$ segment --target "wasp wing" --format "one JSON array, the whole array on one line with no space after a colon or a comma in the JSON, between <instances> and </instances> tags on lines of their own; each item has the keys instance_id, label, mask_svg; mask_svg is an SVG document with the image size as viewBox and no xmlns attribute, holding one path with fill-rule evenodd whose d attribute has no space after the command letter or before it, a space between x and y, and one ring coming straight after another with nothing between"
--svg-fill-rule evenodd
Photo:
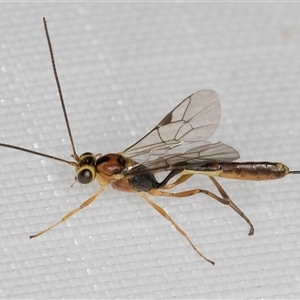
<instances>
[{"instance_id":1,"label":"wasp wing","mask_svg":"<svg viewBox=\"0 0 300 300\"><path fill-rule=\"evenodd\" d=\"M205 164L213 162L229 162L235 160L239 158L239 153L232 147L227 145L220 142L216 143L211 143L208 141L202 142L202 144L183 153L176 153L170 154L163 156L158 157L152 160L141 164L137 164L130 168L124 170L124 175L130 177L139 174L143 172L154 172L152 173L163 171L179 170L188 169L192 167L205 165Z\"/></svg>"},{"instance_id":2,"label":"wasp wing","mask_svg":"<svg viewBox=\"0 0 300 300\"><path fill-rule=\"evenodd\" d=\"M168 114L163 119L156 127L145 136L133 145L120 154L135 159L136 156L152 153L158 151L163 151L166 153L167 151L184 143L189 143L203 141L212 135L218 126L221 111L219 98L217 93L212 90L201 90L191 95L184 100Z\"/></svg>"}]
</instances>

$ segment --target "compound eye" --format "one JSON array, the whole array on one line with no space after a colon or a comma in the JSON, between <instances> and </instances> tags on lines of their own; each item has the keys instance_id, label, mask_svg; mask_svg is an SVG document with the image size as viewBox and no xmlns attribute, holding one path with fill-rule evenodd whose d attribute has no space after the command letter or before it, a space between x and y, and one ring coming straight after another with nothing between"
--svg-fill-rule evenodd
<instances>
[{"instance_id":1,"label":"compound eye","mask_svg":"<svg viewBox=\"0 0 300 300\"><path fill-rule=\"evenodd\" d=\"M95 168L94 166L90 166L86 165L84 166L78 170L77 175L77 181L82 184L87 184L91 182L95 179Z\"/></svg>"}]
</instances>

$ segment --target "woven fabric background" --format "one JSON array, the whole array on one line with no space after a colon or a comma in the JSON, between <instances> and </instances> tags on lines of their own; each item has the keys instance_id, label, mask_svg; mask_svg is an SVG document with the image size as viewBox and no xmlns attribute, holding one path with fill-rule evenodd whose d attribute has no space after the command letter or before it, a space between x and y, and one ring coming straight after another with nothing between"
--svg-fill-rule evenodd
<instances>
[{"instance_id":1,"label":"woven fabric background","mask_svg":"<svg viewBox=\"0 0 300 300\"><path fill-rule=\"evenodd\" d=\"M241 156L240 161L282 161L294 170L300 170L300 3L45 3L1 3L0 16L0 142L16 145L68 159L72 153L58 97L41 17L47 18L60 79L77 152L109 153L123 150L147 133L174 107L187 96L201 89L214 89L219 93L222 106L220 125L211 140L215 142L221 140L237 149ZM300 298L300 176L292 175L278 181L255 182L220 179L220 183L255 226L255 236L248 237L248 225L235 212L204 195L180 199L154 198L186 232L201 252L217 263L214 267L201 259L180 234L139 196L108 189L90 206L56 228L36 239L29 240L29 236L45 228L79 205L97 190L97 183L82 187L74 182L74 170L67 164L7 148L0 148L0 167L0 298L17 298L178 298ZM215 190L207 178L196 176L179 188L184 190L198 187Z\"/></svg>"}]
</instances>

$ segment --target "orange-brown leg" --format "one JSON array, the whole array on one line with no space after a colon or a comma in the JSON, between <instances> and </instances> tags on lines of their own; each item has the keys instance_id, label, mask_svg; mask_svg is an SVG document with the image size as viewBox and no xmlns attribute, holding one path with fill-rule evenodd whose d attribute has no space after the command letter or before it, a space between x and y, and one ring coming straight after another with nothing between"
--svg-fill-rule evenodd
<instances>
[{"instance_id":1,"label":"orange-brown leg","mask_svg":"<svg viewBox=\"0 0 300 300\"><path fill-rule=\"evenodd\" d=\"M174 183L168 184L162 187L162 189L171 189L180 184L181 184L191 178L194 174L185 174L187 175L183 175L178 178Z\"/></svg>"},{"instance_id":2,"label":"orange-brown leg","mask_svg":"<svg viewBox=\"0 0 300 300\"><path fill-rule=\"evenodd\" d=\"M139 194L157 211L173 225L179 233L180 233L184 236L195 251L204 259L213 265L214 265L214 262L205 257L196 247L192 242L187 235L175 222L167 213L165 210L155 203L149 199L147 195L144 193L140 192Z\"/></svg>"},{"instance_id":3,"label":"orange-brown leg","mask_svg":"<svg viewBox=\"0 0 300 300\"><path fill-rule=\"evenodd\" d=\"M242 217L249 225L250 226L249 235L253 235L254 233L254 228L251 222L247 216L238 208L221 186L216 180L215 178L211 177L210 178L220 193L223 198L222 198L207 190L199 189L195 189L181 192L177 192L173 193L163 191L159 189L153 189L148 192L150 194L156 196L177 197L186 197L194 195L199 193L203 193L211 197L216 200L225 205L228 205Z\"/></svg>"},{"instance_id":4,"label":"orange-brown leg","mask_svg":"<svg viewBox=\"0 0 300 300\"><path fill-rule=\"evenodd\" d=\"M90 204L104 191L106 187L101 187L96 193L84 202L77 208L73 210L64 216L62 219L51 226L45 229L34 235L30 236L30 239L33 238L37 237L46 232L50 230L61 223L65 221L73 215Z\"/></svg>"},{"instance_id":5,"label":"orange-brown leg","mask_svg":"<svg viewBox=\"0 0 300 300\"><path fill-rule=\"evenodd\" d=\"M228 205L235 211L249 224L250 228L248 235L253 235L254 233L254 227L251 222L250 220L238 207L230 198L229 196L222 187L217 181L214 177L209 177L212 181L225 201L226 202L222 204Z\"/></svg>"}]
</instances>

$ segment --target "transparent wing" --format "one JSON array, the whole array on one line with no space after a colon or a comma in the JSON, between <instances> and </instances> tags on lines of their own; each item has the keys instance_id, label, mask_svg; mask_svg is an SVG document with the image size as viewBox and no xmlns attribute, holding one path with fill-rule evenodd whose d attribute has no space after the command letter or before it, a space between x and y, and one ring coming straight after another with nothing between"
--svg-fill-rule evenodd
<instances>
[{"instance_id":1,"label":"transparent wing","mask_svg":"<svg viewBox=\"0 0 300 300\"><path fill-rule=\"evenodd\" d=\"M189 143L202 141L211 136L216 129L219 122L221 109L218 94L212 90L201 90L191 95L184 100L168 114L165 117L154 129L141 139L122 153L125 156L132 158L140 155L149 154L160 150L165 152L184 143Z\"/></svg>"},{"instance_id":2,"label":"transparent wing","mask_svg":"<svg viewBox=\"0 0 300 300\"><path fill-rule=\"evenodd\" d=\"M153 160L140 164L135 165L130 169L128 169L123 173L129 177L146 171L149 172L169 171L173 170L188 169L192 166L200 166L212 162L229 162L235 160L239 158L239 153L232 147L227 145L220 142L211 144L209 141L205 141L202 145L198 146L187 151L183 153L175 153L159 157Z\"/></svg>"}]
</instances>

